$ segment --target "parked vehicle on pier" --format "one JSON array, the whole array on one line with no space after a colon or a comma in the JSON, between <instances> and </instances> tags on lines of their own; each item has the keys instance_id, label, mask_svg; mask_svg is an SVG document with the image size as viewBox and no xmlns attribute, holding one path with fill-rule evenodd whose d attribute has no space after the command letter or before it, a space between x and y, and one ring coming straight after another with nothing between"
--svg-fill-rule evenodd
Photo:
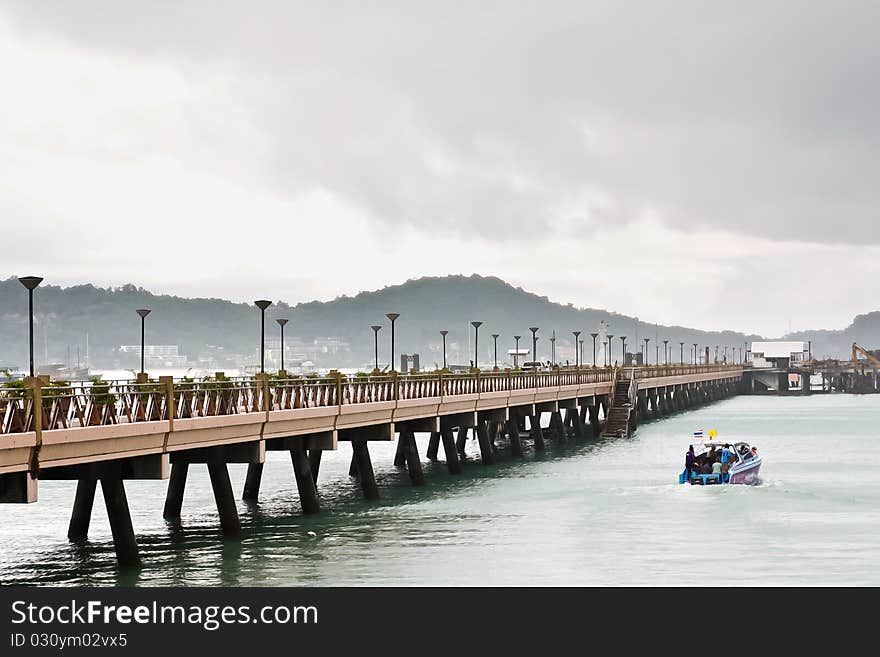
<instances>
[{"instance_id":1,"label":"parked vehicle on pier","mask_svg":"<svg viewBox=\"0 0 880 657\"><path fill-rule=\"evenodd\" d=\"M762 462L761 458L757 453L757 449L742 441L731 444L714 441L702 442L702 449L694 454L694 467L682 471L679 475L679 484L688 483L698 485L721 484L757 484L760 467ZM730 456L729 467L726 472L701 472L699 465L709 462L710 468L713 461L720 459L724 445L729 445Z\"/></svg>"}]
</instances>

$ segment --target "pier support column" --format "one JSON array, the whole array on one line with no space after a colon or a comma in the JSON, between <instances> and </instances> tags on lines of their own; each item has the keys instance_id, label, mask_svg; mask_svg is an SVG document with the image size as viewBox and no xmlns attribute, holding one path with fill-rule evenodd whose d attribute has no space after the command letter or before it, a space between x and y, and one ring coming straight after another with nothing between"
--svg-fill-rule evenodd
<instances>
[{"instance_id":1,"label":"pier support column","mask_svg":"<svg viewBox=\"0 0 880 657\"><path fill-rule=\"evenodd\" d=\"M312 473L310 460L306 451L304 439L293 442L294 447L290 450L290 454L303 514L313 514L320 511L320 504L314 477Z\"/></svg>"},{"instance_id":2,"label":"pier support column","mask_svg":"<svg viewBox=\"0 0 880 657\"><path fill-rule=\"evenodd\" d=\"M583 439L585 435L584 426L582 418L578 408L576 408L567 410L567 415L571 417L572 424L574 429L576 439Z\"/></svg>"},{"instance_id":3,"label":"pier support column","mask_svg":"<svg viewBox=\"0 0 880 657\"><path fill-rule=\"evenodd\" d=\"M77 488L68 531L68 538L72 540L84 540L87 538L97 485L97 479L78 479Z\"/></svg>"},{"instance_id":4,"label":"pier support column","mask_svg":"<svg viewBox=\"0 0 880 657\"><path fill-rule=\"evenodd\" d=\"M174 520L180 518L189 464L184 462L171 464L171 470L164 509L163 516L166 520Z\"/></svg>"},{"instance_id":5,"label":"pier support column","mask_svg":"<svg viewBox=\"0 0 880 657\"><path fill-rule=\"evenodd\" d=\"M379 499L379 490L375 477L366 440L358 440L352 442L357 471L360 478L362 490L366 499Z\"/></svg>"},{"instance_id":6,"label":"pier support column","mask_svg":"<svg viewBox=\"0 0 880 657\"><path fill-rule=\"evenodd\" d=\"M402 467L406 465L406 456L404 452L404 445L402 440L398 439L395 455L394 462L394 467Z\"/></svg>"},{"instance_id":7,"label":"pier support column","mask_svg":"<svg viewBox=\"0 0 880 657\"><path fill-rule=\"evenodd\" d=\"M601 429L598 416L599 414L599 407L596 403L588 407L589 420L592 432L594 437L598 437L600 435Z\"/></svg>"},{"instance_id":8,"label":"pier support column","mask_svg":"<svg viewBox=\"0 0 880 657\"><path fill-rule=\"evenodd\" d=\"M447 427L441 431L441 436L449 474L460 474L462 471L462 465L458 455L455 441L451 427Z\"/></svg>"},{"instance_id":9,"label":"pier support column","mask_svg":"<svg viewBox=\"0 0 880 657\"><path fill-rule=\"evenodd\" d=\"M352 459L350 463L349 476L352 477L358 477L359 475L357 461L357 455L355 450L353 449Z\"/></svg>"},{"instance_id":10,"label":"pier support column","mask_svg":"<svg viewBox=\"0 0 880 657\"><path fill-rule=\"evenodd\" d=\"M400 432L400 439L404 447L404 453L408 472L412 485L417 486L424 485L425 481L420 458L414 432L407 429Z\"/></svg>"},{"instance_id":11,"label":"pier support column","mask_svg":"<svg viewBox=\"0 0 880 657\"><path fill-rule=\"evenodd\" d=\"M243 501L249 501L256 502L258 499L264 463L249 463L242 495Z\"/></svg>"},{"instance_id":12,"label":"pier support column","mask_svg":"<svg viewBox=\"0 0 880 657\"><path fill-rule=\"evenodd\" d=\"M523 454L522 444L520 438L518 423L516 417L512 417L507 422L507 426L508 438L510 443L512 456L517 457L521 457Z\"/></svg>"},{"instance_id":13,"label":"pier support column","mask_svg":"<svg viewBox=\"0 0 880 657\"><path fill-rule=\"evenodd\" d=\"M458 452L459 456L462 461L466 461L466 444L468 433L468 427L459 427L457 431L456 448Z\"/></svg>"},{"instance_id":14,"label":"pier support column","mask_svg":"<svg viewBox=\"0 0 880 657\"><path fill-rule=\"evenodd\" d=\"M139 567L141 563L126 496L123 482L121 478L101 478L101 486L113 538L118 563L122 567Z\"/></svg>"},{"instance_id":15,"label":"pier support column","mask_svg":"<svg viewBox=\"0 0 880 657\"><path fill-rule=\"evenodd\" d=\"M530 435L533 442L535 451L543 451L545 448L545 444L543 435L543 431L540 425L540 412L529 416Z\"/></svg>"},{"instance_id":16,"label":"pier support column","mask_svg":"<svg viewBox=\"0 0 880 657\"><path fill-rule=\"evenodd\" d=\"M316 485L318 477L323 450L319 449L310 449L309 454L310 468L312 476Z\"/></svg>"},{"instance_id":17,"label":"pier support column","mask_svg":"<svg viewBox=\"0 0 880 657\"><path fill-rule=\"evenodd\" d=\"M551 428L554 438L555 439L561 442L565 442L567 437L560 411L556 409L556 411L551 412Z\"/></svg>"},{"instance_id":18,"label":"pier support column","mask_svg":"<svg viewBox=\"0 0 880 657\"><path fill-rule=\"evenodd\" d=\"M476 429L483 465L490 465L495 463L495 455L494 450L490 442L488 427L487 422L479 421L477 425Z\"/></svg>"},{"instance_id":19,"label":"pier support column","mask_svg":"<svg viewBox=\"0 0 880 657\"><path fill-rule=\"evenodd\" d=\"M430 435L428 448L426 455L429 460L433 461L437 461L440 441L440 432L432 431Z\"/></svg>"},{"instance_id":20,"label":"pier support column","mask_svg":"<svg viewBox=\"0 0 880 657\"><path fill-rule=\"evenodd\" d=\"M208 469L223 534L228 537L235 537L240 535L240 523L226 463L218 462L207 464Z\"/></svg>"}]
</instances>

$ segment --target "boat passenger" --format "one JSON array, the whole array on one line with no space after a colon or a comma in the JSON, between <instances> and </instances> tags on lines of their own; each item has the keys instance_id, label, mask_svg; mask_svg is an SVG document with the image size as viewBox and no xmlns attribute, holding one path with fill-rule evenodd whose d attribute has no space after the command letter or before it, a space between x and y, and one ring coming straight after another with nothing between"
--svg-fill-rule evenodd
<instances>
[{"instance_id":1,"label":"boat passenger","mask_svg":"<svg viewBox=\"0 0 880 657\"><path fill-rule=\"evenodd\" d=\"M701 474L712 474L713 471L713 467L708 460L704 460L700 470Z\"/></svg>"},{"instance_id":2,"label":"boat passenger","mask_svg":"<svg viewBox=\"0 0 880 657\"><path fill-rule=\"evenodd\" d=\"M694 468L695 458L693 445L690 445L685 458L685 468L686 476L690 479L690 474Z\"/></svg>"},{"instance_id":3,"label":"boat passenger","mask_svg":"<svg viewBox=\"0 0 880 657\"><path fill-rule=\"evenodd\" d=\"M716 460L712 465L712 474L719 475L722 473L722 466L721 462Z\"/></svg>"},{"instance_id":4,"label":"boat passenger","mask_svg":"<svg viewBox=\"0 0 880 657\"><path fill-rule=\"evenodd\" d=\"M722 474L727 474L727 473L734 458L733 452L729 449L731 445L725 443L722 450L720 460L721 464L721 468Z\"/></svg>"},{"instance_id":5,"label":"boat passenger","mask_svg":"<svg viewBox=\"0 0 880 657\"><path fill-rule=\"evenodd\" d=\"M754 446L752 446L751 449L751 453L752 457L757 457L757 448Z\"/></svg>"}]
</instances>

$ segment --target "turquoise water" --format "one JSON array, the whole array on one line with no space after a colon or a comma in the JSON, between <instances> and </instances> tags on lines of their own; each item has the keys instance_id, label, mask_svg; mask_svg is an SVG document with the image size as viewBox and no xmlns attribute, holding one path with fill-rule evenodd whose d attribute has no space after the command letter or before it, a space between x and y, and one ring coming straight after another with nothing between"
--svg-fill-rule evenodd
<instances>
[{"instance_id":1,"label":"turquoise water","mask_svg":"<svg viewBox=\"0 0 880 657\"><path fill-rule=\"evenodd\" d=\"M880 584L880 451L874 445L880 423L880 396L816 395L809 397L739 397L642 425L632 439L572 442L514 461L504 451L497 466L481 466L475 441L468 440L469 461L462 476L449 476L444 465L425 462L427 486L412 488L404 470L393 467L394 444L370 444L382 500L364 502L358 483L347 476L351 448L342 443L337 453L325 453L318 483L324 509L318 516L300 517L290 459L285 453L268 453L259 505L238 504L244 532L241 541L221 540L206 467L192 465L180 525L167 524L161 517L166 481L126 482L129 500L145 566L139 574L117 573L102 497L97 495L89 542L81 546L67 542L66 531L75 483L42 481L38 505L0 505L0 583L184 585L553 585ZM760 486L691 487L675 484L691 434L696 428L717 429L721 440L746 440L758 446L763 459ZM230 466L234 489L240 494L246 467ZM420 454L425 455L428 437L419 435Z\"/></svg>"}]
</instances>

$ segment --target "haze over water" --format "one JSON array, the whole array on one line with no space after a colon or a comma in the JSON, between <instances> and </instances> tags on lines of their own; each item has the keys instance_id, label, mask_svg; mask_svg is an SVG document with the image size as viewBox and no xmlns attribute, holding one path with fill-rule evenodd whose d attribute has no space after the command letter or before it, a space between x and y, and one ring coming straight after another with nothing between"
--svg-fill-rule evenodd
<instances>
[{"instance_id":1,"label":"haze over water","mask_svg":"<svg viewBox=\"0 0 880 657\"><path fill-rule=\"evenodd\" d=\"M880 414L879 396L816 395L809 397L738 397L641 425L632 439L576 441L513 461L503 448L497 466L481 466L475 441L468 440L469 459L463 476L449 477L444 463L425 463L427 486L411 488L405 470L392 467L394 443L370 443L382 500L364 502L357 481L347 477L351 448L342 442L337 453L324 453L318 485L324 511L315 517L301 517L289 456L285 453L268 453L259 505L238 504L244 530L241 541L222 541L206 467L191 466L180 526L165 523L161 515L167 481L125 482L145 569L138 574L118 574L102 496L97 494L88 544L69 544L65 535L76 482L40 482L40 502L31 506L3 505L0 535L0 584L279 585L496 585L743 584L878 585L880 550L880 452L874 445ZM757 446L764 460L760 486L679 486L676 482L693 429L718 429L720 440L746 440ZM236 495L240 495L246 466L232 465L230 470ZM420 452L424 458L428 436L419 435Z\"/></svg>"}]
</instances>

